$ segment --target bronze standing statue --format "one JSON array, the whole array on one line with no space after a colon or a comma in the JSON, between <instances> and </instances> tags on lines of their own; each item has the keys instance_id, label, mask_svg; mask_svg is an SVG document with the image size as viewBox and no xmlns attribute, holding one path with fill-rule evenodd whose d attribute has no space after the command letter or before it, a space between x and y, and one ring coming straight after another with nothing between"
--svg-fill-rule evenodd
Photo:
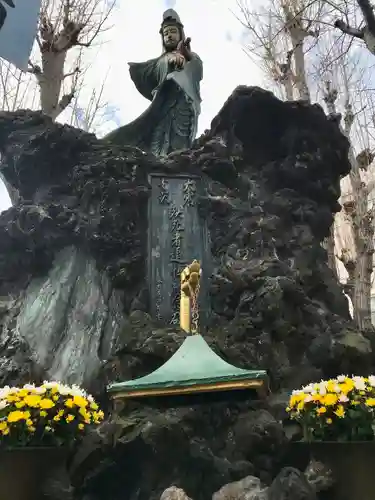
<instances>
[{"instance_id":1,"label":"bronze standing statue","mask_svg":"<svg viewBox=\"0 0 375 500\"><path fill-rule=\"evenodd\" d=\"M141 63L129 63L130 75L138 91L146 98L152 102L145 112L132 122L115 130L104 138L116 144L135 146L159 156L166 155L173 151L190 147L196 135L198 118L200 111L200 83L203 73L203 67L202 62L198 55L190 50L190 38L185 38L184 28L177 13L172 9L168 9L164 14L160 32L162 39L163 52L160 57Z\"/></svg>"}]
</instances>

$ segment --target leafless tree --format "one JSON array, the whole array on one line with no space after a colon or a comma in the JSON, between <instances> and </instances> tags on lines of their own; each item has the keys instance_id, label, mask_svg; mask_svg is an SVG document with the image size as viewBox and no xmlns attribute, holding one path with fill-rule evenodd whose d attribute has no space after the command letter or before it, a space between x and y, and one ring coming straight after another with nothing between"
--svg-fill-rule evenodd
<instances>
[{"instance_id":1,"label":"leafless tree","mask_svg":"<svg viewBox=\"0 0 375 500\"><path fill-rule=\"evenodd\" d=\"M75 99L71 107L70 124L89 132L89 131L96 132L98 128L104 125L107 120L107 110L109 106L108 102L104 100L104 91L108 75L107 74L98 87L93 89L84 100L82 95L84 90L84 79L81 79L76 94L82 98Z\"/></svg>"},{"instance_id":2,"label":"leafless tree","mask_svg":"<svg viewBox=\"0 0 375 500\"><path fill-rule=\"evenodd\" d=\"M374 156L374 142L372 117L374 108L370 102L369 79L365 79L363 61L358 61L352 52L352 40L333 29L338 10L349 15L349 6L328 0L270 0L251 10L250 1L238 0L238 18L248 31L247 42L243 50L260 61L272 84L286 100L300 99L312 102L318 101L332 114L343 115L342 130L351 142L350 159L352 168L349 176L341 181L344 192L341 200L343 209L337 216L329 238L324 242L330 266L345 285L344 289L352 301L355 321L360 328L368 328L371 324L371 297L373 262L373 241L374 229L371 196L375 184L372 167Z\"/></svg>"},{"instance_id":3,"label":"leafless tree","mask_svg":"<svg viewBox=\"0 0 375 500\"><path fill-rule=\"evenodd\" d=\"M352 101L352 96L349 90L349 80L346 75L346 69L343 65L344 85L343 90L345 96L343 118L341 124L342 131L350 141L349 159L351 166L350 175L342 182L343 192L341 197L342 211L336 216L335 231L336 255L342 263L345 269L347 277L344 289L352 301L354 318L360 329L367 329L371 327L371 300L374 246L374 206L369 197L373 175L371 167L375 155L368 146L362 149L359 154L355 154L353 127L356 120L356 113ZM337 114L336 105L338 91L327 81L325 98L329 111ZM357 125L357 130L361 128L361 124Z\"/></svg>"},{"instance_id":4,"label":"leafless tree","mask_svg":"<svg viewBox=\"0 0 375 500\"><path fill-rule=\"evenodd\" d=\"M114 0L109 3L103 0L44 0L41 12L38 32L36 41L38 49L35 61L30 61L29 72L37 79L40 95L40 108L54 120L71 103L76 93L83 68L83 50L89 48L106 27L105 24L114 5Z\"/></svg>"},{"instance_id":5,"label":"leafless tree","mask_svg":"<svg viewBox=\"0 0 375 500\"><path fill-rule=\"evenodd\" d=\"M116 0L43 0L35 46L29 65L28 71L24 73L5 61L0 61L0 102L3 110L12 110L23 106L41 110L53 119L57 118L75 99L83 87L82 83L85 73L85 52L99 40L103 32L108 29L107 22Z\"/></svg>"},{"instance_id":6,"label":"leafless tree","mask_svg":"<svg viewBox=\"0 0 375 500\"><path fill-rule=\"evenodd\" d=\"M313 81L309 74L309 65L311 69L317 46L323 35L325 27L321 25L321 21L328 13L327 6L324 1L294 0L271 0L266 4L252 11L249 2L245 0L238 0L239 13L238 18L249 33L248 42L244 49L251 56L256 55L261 62L266 73L276 87L282 90L281 95L288 100L300 99L311 102L311 92L314 88ZM334 246L334 228L323 244L327 251L329 265L338 278Z\"/></svg>"},{"instance_id":7,"label":"leafless tree","mask_svg":"<svg viewBox=\"0 0 375 500\"><path fill-rule=\"evenodd\" d=\"M94 89L90 91L84 83L86 53L96 42L100 44L102 35L108 28L108 20L116 0L43 0L35 45L27 72L23 72L6 62L0 59L0 105L2 110L14 110L22 107L41 110L55 121L69 105L71 117L67 121L73 122L76 110L84 107L80 103L85 92L88 96L88 109L84 109L86 129L89 129L93 124L97 114L102 106L103 86L99 92ZM17 200L17 194L7 186L12 203Z\"/></svg>"},{"instance_id":8,"label":"leafless tree","mask_svg":"<svg viewBox=\"0 0 375 500\"><path fill-rule=\"evenodd\" d=\"M311 90L308 83L309 75L307 63L309 54L313 52L323 30L320 21L328 7L324 0L268 0L257 8L251 9L249 0L237 0L238 13L237 17L248 32L247 42L244 47L245 52L251 56L257 56L270 79L278 86L283 88L284 97L290 100L294 99L311 100L310 94Z\"/></svg>"}]
</instances>

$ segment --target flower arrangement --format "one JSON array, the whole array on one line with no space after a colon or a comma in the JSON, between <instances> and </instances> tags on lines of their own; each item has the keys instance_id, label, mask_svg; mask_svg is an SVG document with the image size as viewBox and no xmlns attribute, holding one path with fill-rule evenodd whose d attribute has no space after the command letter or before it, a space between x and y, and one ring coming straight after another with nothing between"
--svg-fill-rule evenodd
<instances>
[{"instance_id":1,"label":"flower arrangement","mask_svg":"<svg viewBox=\"0 0 375 500\"><path fill-rule=\"evenodd\" d=\"M304 440L309 441L363 441L374 440L375 402L375 376L364 377L356 376L349 377L341 374L337 378L310 384L299 390L293 391L287 408L290 418L300 423L304 432Z\"/></svg>"},{"instance_id":2,"label":"flower arrangement","mask_svg":"<svg viewBox=\"0 0 375 500\"><path fill-rule=\"evenodd\" d=\"M100 423L103 419L104 415L93 398L78 386L68 386L55 382L45 382L40 386L27 384L22 387L5 387L0 390L0 447L46 446L55 446L68 445L81 437L90 426Z\"/></svg>"}]
</instances>

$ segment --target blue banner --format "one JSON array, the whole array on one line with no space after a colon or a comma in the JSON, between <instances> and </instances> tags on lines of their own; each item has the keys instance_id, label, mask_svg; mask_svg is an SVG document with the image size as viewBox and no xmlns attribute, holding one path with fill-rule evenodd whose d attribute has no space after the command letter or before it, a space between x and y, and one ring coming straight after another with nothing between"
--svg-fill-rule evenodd
<instances>
[{"instance_id":1,"label":"blue banner","mask_svg":"<svg viewBox=\"0 0 375 500\"><path fill-rule=\"evenodd\" d=\"M41 6L41 0L0 0L0 57L12 63L20 69L26 70L35 38L38 24L38 18Z\"/></svg>"}]
</instances>

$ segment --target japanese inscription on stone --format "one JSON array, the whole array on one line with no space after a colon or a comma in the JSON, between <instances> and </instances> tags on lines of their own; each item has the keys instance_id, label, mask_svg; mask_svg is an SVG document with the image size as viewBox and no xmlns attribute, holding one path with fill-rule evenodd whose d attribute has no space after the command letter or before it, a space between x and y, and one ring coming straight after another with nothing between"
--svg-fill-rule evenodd
<instances>
[{"instance_id":1,"label":"japanese inscription on stone","mask_svg":"<svg viewBox=\"0 0 375 500\"><path fill-rule=\"evenodd\" d=\"M207 272L209 268L209 256L208 233L206 224L198 214L197 199L202 188L200 179L183 176L165 176L153 174L150 178L152 190L149 209L149 260L148 264L151 304L152 312L155 318L162 322L179 325L180 285L180 274L183 268L195 259L201 261L203 270ZM205 287L202 287L201 298L201 310L207 310L207 297L205 293Z\"/></svg>"}]
</instances>

